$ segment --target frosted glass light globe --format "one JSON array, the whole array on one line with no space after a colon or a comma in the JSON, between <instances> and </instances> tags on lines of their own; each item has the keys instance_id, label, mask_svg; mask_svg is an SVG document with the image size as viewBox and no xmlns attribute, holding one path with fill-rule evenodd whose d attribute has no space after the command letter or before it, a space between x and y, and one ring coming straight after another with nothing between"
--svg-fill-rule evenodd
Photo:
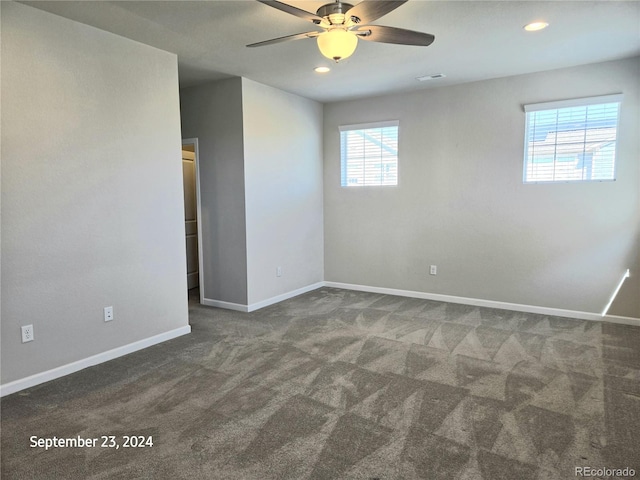
<instances>
[{"instance_id":1,"label":"frosted glass light globe","mask_svg":"<svg viewBox=\"0 0 640 480\"><path fill-rule=\"evenodd\" d=\"M317 39L318 46L320 51L324 56L337 62L352 55L356 49L358 40L356 35L340 28L335 28L324 33L318 36Z\"/></svg>"}]
</instances>

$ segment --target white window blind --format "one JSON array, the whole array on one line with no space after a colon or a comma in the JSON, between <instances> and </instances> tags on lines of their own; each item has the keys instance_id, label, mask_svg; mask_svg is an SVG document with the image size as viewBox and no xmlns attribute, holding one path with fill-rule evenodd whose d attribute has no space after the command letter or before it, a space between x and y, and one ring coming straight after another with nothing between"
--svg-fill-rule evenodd
<instances>
[{"instance_id":1,"label":"white window blind","mask_svg":"<svg viewBox=\"0 0 640 480\"><path fill-rule=\"evenodd\" d=\"M592 181L615 180L615 164L619 109L622 98L622 94L529 105L525 105L526 118L524 164L524 183Z\"/></svg>"},{"instance_id":2,"label":"white window blind","mask_svg":"<svg viewBox=\"0 0 640 480\"><path fill-rule=\"evenodd\" d=\"M343 126L340 127L341 159L341 185L349 187L354 186L379 186L398 185L398 135L399 121L394 121L371 124Z\"/></svg>"}]
</instances>

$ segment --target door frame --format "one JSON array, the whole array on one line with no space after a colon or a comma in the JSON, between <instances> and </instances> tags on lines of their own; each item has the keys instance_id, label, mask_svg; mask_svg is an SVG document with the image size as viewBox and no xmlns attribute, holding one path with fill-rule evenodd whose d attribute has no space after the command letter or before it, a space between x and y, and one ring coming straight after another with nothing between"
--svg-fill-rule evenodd
<instances>
[{"instance_id":1,"label":"door frame","mask_svg":"<svg viewBox=\"0 0 640 480\"><path fill-rule=\"evenodd\" d=\"M182 140L182 146L187 145L194 145L194 163L195 171L196 193L196 206L197 224L198 228L197 235L198 270L199 294L199 300L201 304L203 303L204 295L203 269L202 232L201 197L200 192L199 151L198 138L186 138Z\"/></svg>"}]
</instances>

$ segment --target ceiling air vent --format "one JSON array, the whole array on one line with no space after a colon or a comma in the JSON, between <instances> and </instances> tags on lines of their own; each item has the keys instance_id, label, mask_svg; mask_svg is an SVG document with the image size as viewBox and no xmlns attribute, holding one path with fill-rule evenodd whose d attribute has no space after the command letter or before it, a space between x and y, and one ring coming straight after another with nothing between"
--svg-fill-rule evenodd
<instances>
[{"instance_id":1,"label":"ceiling air vent","mask_svg":"<svg viewBox=\"0 0 640 480\"><path fill-rule=\"evenodd\" d=\"M426 76L417 77L416 80L421 81L425 81L437 79L446 77L447 76L441 73L436 73L438 74L424 75Z\"/></svg>"}]
</instances>

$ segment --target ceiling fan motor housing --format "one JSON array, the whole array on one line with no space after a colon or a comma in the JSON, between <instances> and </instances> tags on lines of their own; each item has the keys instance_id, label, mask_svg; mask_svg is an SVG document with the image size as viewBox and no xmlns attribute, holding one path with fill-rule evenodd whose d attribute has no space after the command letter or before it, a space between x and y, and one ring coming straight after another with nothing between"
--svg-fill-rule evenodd
<instances>
[{"instance_id":1,"label":"ceiling fan motor housing","mask_svg":"<svg viewBox=\"0 0 640 480\"><path fill-rule=\"evenodd\" d=\"M354 6L350 4L337 1L322 6L317 10L317 14L319 17L328 18L332 25L338 24L338 25L346 23L345 13L349 11ZM353 23L359 23L360 19L352 15L351 19Z\"/></svg>"}]
</instances>

